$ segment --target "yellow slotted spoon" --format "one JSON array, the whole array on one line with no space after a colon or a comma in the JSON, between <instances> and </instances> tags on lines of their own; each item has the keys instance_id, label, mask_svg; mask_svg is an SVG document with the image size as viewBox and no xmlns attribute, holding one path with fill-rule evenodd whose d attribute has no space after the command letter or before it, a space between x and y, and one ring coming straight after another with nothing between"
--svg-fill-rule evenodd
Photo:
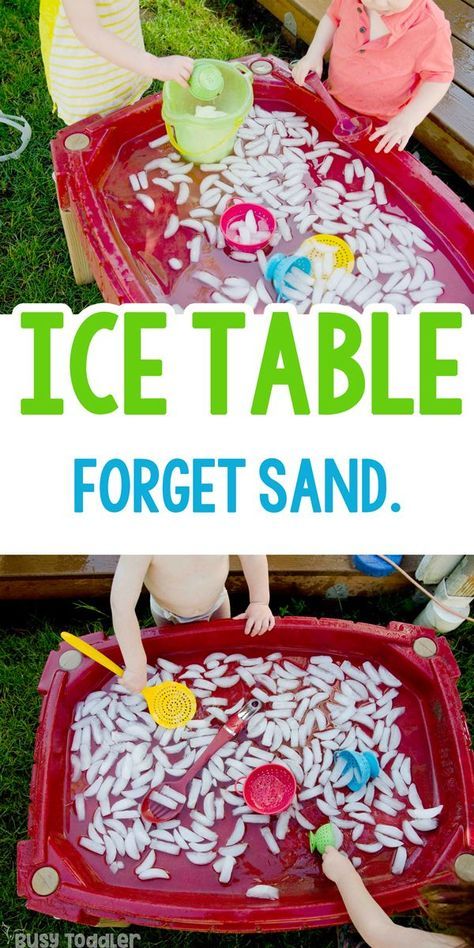
<instances>
[{"instance_id":1,"label":"yellow slotted spoon","mask_svg":"<svg viewBox=\"0 0 474 948\"><path fill-rule=\"evenodd\" d=\"M140 692L146 700L150 714L157 724L169 729L173 729L183 726L193 718L196 712L196 699L192 691L184 684L173 681L168 681L152 686L147 686ZM61 632L61 638L74 648L121 678L124 673L123 669L110 659L81 638L67 632Z\"/></svg>"}]
</instances>

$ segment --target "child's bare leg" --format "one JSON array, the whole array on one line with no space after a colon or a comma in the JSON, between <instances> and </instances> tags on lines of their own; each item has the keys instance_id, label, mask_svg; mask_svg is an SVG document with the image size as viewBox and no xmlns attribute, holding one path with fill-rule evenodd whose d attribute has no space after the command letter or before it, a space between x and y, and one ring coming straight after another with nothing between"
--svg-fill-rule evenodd
<instances>
[{"instance_id":1,"label":"child's bare leg","mask_svg":"<svg viewBox=\"0 0 474 948\"><path fill-rule=\"evenodd\" d=\"M226 589L224 600L218 608L211 614L210 619L217 619L230 618L231 614L231 610L229 598L228 594Z\"/></svg>"}]
</instances>

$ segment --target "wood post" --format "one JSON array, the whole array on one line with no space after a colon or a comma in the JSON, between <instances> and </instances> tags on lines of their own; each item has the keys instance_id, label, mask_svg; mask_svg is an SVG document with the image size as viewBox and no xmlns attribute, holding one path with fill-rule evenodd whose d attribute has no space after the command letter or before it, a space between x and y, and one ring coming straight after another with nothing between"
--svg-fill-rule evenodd
<instances>
[{"instance_id":1,"label":"wood post","mask_svg":"<svg viewBox=\"0 0 474 948\"><path fill-rule=\"evenodd\" d=\"M65 211L59 208L62 223L68 248L70 259L75 281L77 285L82 285L89 284L94 282L94 276L82 245L76 220L72 211Z\"/></svg>"}]
</instances>

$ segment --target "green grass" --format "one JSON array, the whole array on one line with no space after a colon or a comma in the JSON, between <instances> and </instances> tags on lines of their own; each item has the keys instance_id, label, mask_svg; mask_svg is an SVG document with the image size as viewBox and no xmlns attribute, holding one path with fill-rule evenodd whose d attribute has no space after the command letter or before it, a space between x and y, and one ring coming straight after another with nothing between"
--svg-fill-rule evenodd
<instances>
[{"instance_id":1,"label":"green grass","mask_svg":"<svg viewBox=\"0 0 474 948\"><path fill-rule=\"evenodd\" d=\"M62 602L39 604L3 605L0 623L0 714L0 816L2 839L0 850L0 880L1 900L0 947L12 945L15 930L30 933L51 932L59 934L75 930L73 925L28 911L16 894L15 869L16 842L27 837L26 821L34 739L40 703L36 688L49 650L57 648L60 631L66 627L77 634L110 628L107 604L102 601L96 604ZM334 931L329 929L275 935L229 936L182 933L132 927L141 934L140 948L215 948L314 948L335 948ZM411 621L420 607L409 596L397 596L341 601L335 600L277 600L274 605L283 614L300 614L321 615L386 624L394 618ZM462 672L459 688L470 727L474 727L474 660L471 628L466 624L450 635L450 643ZM145 602L138 607L142 624L150 624L150 616ZM419 916L405 916L404 924L421 924ZM66 941L61 939L59 948L65 948ZM235 601L234 609L241 605Z\"/></svg>"},{"instance_id":2,"label":"green grass","mask_svg":"<svg viewBox=\"0 0 474 948\"><path fill-rule=\"evenodd\" d=\"M32 141L19 160L0 163L0 234L2 249L0 273L0 312L8 312L18 303L67 302L75 312L100 300L100 295L95 285L77 287L74 283L56 202L49 148L49 143L62 125L53 114L45 83L38 38L38 0L0 0L1 47L1 107L9 113L23 114L31 124L33 131ZM142 0L144 31L147 48L158 55L176 53L225 59L259 51L263 54L273 52L287 59L294 55L281 39L279 24L255 2L237 5L224 0ZM466 186L426 152L419 148L422 158L456 190L466 198ZM6 151L16 146L17 137L0 124L0 150Z\"/></svg>"}]
</instances>

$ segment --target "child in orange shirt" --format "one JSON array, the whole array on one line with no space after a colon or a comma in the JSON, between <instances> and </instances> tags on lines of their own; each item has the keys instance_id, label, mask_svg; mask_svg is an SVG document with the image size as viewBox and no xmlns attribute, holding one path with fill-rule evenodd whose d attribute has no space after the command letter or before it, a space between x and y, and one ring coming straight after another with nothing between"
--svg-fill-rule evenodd
<instances>
[{"instance_id":1,"label":"child in orange shirt","mask_svg":"<svg viewBox=\"0 0 474 948\"><path fill-rule=\"evenodd\" d=\"M328 89L336 99L356 112L382 119L383 124L370 136L370 140L380 139L375 150L388 152L396 146L402 151L416 127L446 94L454 74L450 27L443 13L433 0L332 0L326 13L321 20L307 54L294 66L293 75L297 84L303 84L309 72L322 73L324 53L332 46L329 69Z\"/></svg>"}]
</instances>

